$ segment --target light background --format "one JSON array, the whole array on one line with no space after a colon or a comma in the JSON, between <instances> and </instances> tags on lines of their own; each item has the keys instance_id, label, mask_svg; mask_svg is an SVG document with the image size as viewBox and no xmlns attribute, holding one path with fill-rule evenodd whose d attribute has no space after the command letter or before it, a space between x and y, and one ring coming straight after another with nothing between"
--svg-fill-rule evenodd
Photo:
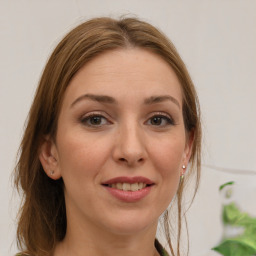
<instances>
[{"instance_id":1,"label":"light background","mask_svg":"<svg viewBox=\"0 0 256 256\"><path fill-rule=\"evenodd\" d=\"M202 256L217 255L209 250L219 242L222 234L222 228L220 219L221 205L221 199L218 193L218 186L227 181L233 180L237 182L236 197L242 209L256 216L256 146L256 74L256 0L196 0L192 1L166 0L131 0L127 1L119 0L54 0L50 1L28 0L0 0L0 141L0 256L12 255L16 252L15 239L15 219L19 198L14 194L10 177L15 163L15 157L21 137L24 123L42 70L51 51L64 34L82 21L95 16L108 16L117 17L123 14L134 14L143 19L152 23L166 33L174 43L185 62L196 85L201 103L204 130L202 183L195 201L189 212L190 244L190 256ZM245 175L218 171L210 166L225 168L232 170L241 170ZM251 175L246 170L252 171Z\"/></svg>"}]
</instances>

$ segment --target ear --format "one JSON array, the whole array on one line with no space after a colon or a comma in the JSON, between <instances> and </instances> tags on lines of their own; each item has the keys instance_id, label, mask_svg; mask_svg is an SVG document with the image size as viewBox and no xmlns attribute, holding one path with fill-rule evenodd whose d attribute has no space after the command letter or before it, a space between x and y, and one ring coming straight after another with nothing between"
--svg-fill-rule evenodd
<instances>
[{"instance_id":1,"label":"ear","mask_svg":"<svg viewBox=\"0 0 256 256\"><path fill-rule=\"evenodd\" d=\"M52 139L48 136L45 136L42 143L40 147L39 155L39 159L46 174L46 175L52 179L56 180L60 178L61 176L58 159L58 152L55 144Z\"/></svg>"},{"instance_id":2,"label":"ear","mask_svg":"<svg viewBox=\"0 0 256 256\"><path fill-rule=\"evenodd\" d=\"M182 165L185 166L185 170L186 168L187 167L190 160L190 159L192 152L194 141L194 131L190 131L187 135L185 148L184 150L183 161Z\"/></svg>"}]
</instances>

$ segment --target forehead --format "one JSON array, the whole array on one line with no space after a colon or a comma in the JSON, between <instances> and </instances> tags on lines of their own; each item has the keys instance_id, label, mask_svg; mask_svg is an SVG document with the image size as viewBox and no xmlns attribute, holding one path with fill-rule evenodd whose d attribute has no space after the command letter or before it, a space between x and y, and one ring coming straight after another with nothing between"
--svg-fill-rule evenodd
<instances>
[{"instance_id":1,"label":"forehead","mask_svg":"<svg viewBox=\"0 0 256 256\"><path fill-rule=\"evenodd\" d=\"M168 93L177 98L182 103L182 97L181 86L175 73L169 64L162 58L156 54L146 50L138 48L129 48L127 49L115 50L103 53L90 61L80 69L71 81L65 93L64 101L70 101L84 93L117 94L117 96L127 96L131 95L135 98L142 95L149 97L153 94L155 95Z\"/></svg>"}]
</instances>

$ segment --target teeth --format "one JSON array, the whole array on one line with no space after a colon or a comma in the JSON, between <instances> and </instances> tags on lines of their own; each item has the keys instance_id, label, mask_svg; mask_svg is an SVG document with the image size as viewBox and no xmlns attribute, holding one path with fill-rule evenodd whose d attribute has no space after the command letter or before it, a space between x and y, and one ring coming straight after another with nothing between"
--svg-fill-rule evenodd
<instances>
[{"instance_id":1,"label":"teeth","mask_svg":"<svg viewBox=\"0 0 256 256\"><path fill-rule=\"evenodd\" d=\"M117 183L116 186L116 188L122 190L123 188L123 187L122 183Z\"/></svg>"},{"instance_id":2,"label":"teeth","mask_svg":"<svg viewBox=\"0 0 256 256\"><path fill-rule=\"evenodd\" d=\"M138 183L135 183L131 184L130 188L131 186L131 191L138 191Z\"/></svg>"},{"instance_id":3,"label":"teeth","mask_svg":"<svg viewBox=\"0 0 256 256\"><path fill-rule=\"evenodd\" d=\"M126 191L131 190L131 185L128 183L123 183L123 190Z\"/></svg>"},{"instance_id":4,"label":"teeth","mask_svg":"<svg viewBox=\"0 0 256 256\"><path fill-rule=\"evenodd\" d=\"M144 183L139 183L139 189L145 188L146 186L146 184Z\"/></svg>"},{"instance_id":5,"label":"teeth","mask_svg":"<svg viewBox=\"0 0 256 256\"><path fill-rule=\"evenodd\" d=\"M142 189L146 187L146 185L147 184L139 182L141 183L131 183L133 184L125 183L120 183L110 184L110 187L113 188L114 188L125 191L137 191Z\"/></svg>"}]
</instances>

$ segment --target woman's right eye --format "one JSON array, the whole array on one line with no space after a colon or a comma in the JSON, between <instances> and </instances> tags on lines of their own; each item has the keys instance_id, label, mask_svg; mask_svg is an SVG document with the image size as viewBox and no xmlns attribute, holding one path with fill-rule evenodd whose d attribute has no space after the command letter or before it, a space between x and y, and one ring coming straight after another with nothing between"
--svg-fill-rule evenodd
<instances>
[{"instance_id":1,"label":"woman's right eye","mask_svg":"<svg viewBox=\"0 0 256 256\"><path fill-rule=\"evenodd\" d=\"M91 114L93 115L86 116L81 119L81 121L84 125L92 127L100 127L104 125L108 125L110 123L104 116L95 114Z\"/></svg>"}]
</instances>

